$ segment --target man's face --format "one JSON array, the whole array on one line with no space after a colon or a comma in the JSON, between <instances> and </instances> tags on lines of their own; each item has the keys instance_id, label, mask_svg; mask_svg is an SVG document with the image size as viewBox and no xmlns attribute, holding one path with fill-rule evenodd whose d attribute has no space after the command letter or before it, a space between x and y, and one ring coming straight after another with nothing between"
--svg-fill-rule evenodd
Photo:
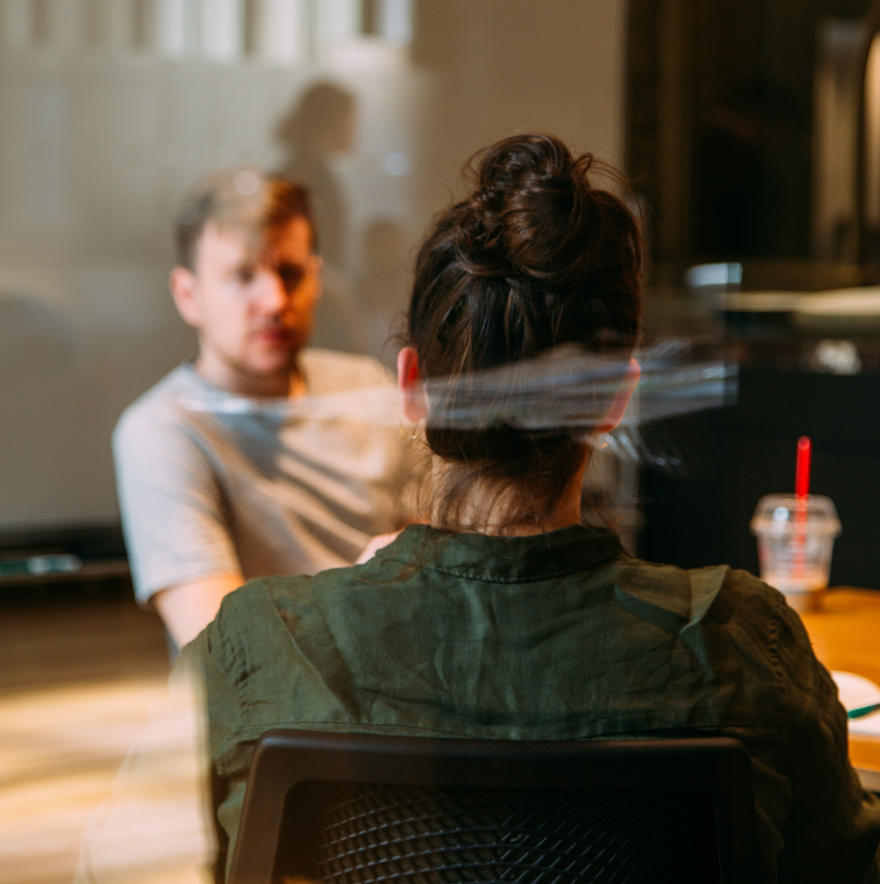
<instances>
[{"instance_id":1,"label":"man's face","mask_svg":"<svg viewBox=\"0 0 880 884\"><path fill-rule=\"evenodd\" d=\"M297 353L311 336L315 306L319 293L319 258L312 253L312 233L308 221L300 215L260 238L244 230L208 223L197 244L194 271L176 267L170 283L182 317L198 330L200 350L196 369L210 382L232 392L255 395L282 395L287 394Z\"/></svg>"}]
</instances>

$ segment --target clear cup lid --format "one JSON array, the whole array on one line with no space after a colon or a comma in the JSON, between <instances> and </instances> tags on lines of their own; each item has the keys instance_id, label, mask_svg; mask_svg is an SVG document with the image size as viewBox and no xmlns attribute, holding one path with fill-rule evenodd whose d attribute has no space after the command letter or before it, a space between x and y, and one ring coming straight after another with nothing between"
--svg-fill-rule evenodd
<instances>
[{"instance_id":1,"label":"clear cup lid","mask_svg":"<svg viewBox=\"0 0 880 884\"><path fill-rule=\"evenodd\" d=\"M792 494L772 494L764 496L759 500L750 523L750 528L753 533L785 534L793 531L796 523L805 520L811 532L820 532L835 535L841 534L841 525L834 505L829 497L821 495L808 495L804 501Z\"/></svg>"}]
</instances>

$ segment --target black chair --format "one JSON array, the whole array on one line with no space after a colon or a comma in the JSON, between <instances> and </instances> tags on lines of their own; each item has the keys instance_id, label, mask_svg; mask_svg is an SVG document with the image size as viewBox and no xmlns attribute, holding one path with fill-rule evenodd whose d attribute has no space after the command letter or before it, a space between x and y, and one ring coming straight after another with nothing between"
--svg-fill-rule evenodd
<instances>
[{"instance_id":1,"label":"black chair","mask_svg":"<svg viewBox=\"0 0 880 884\"><path fill-rule=\"evenodd\" d=\"M462 882L466 881L569 882L747 882L755 884L755 822L749 756L740 742L727 738L552 742L433 739L277 729L264 735L255 749L229 881L233 884L267 884L290 878L337 882Z\"/></svg>"}]
</instances>

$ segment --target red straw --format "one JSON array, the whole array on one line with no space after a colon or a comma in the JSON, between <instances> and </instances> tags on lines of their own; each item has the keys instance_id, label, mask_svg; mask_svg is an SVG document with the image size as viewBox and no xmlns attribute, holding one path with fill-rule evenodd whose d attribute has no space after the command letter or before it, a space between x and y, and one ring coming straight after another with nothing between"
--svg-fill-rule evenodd
<instances>
[{"instance_id":1,"label":"red straw","mask_svg":"<svg viewBox=\"0 0 880 884\"><path fill-rule=\"evenodd\" d=\"M795 487L795 496L799 498L806 498L809 494L811 455L811 439L807 436L803 436L798 439L797 448Z\"/></svg>"},{"instance_id":2,"label":"red straw","mask_svg":"<svg viewBox=\"0 0 880 884\"><path fill-rule=\"evenodd\" d=\"M804 553L807 517L807 504L809 493L811 457L811 439L807 436L803 436L798 439L797 448L795 486L795 493L796 503L795 508L793 576L799 579L803 578L804 560Z\"/></svg>"}]
</instances>

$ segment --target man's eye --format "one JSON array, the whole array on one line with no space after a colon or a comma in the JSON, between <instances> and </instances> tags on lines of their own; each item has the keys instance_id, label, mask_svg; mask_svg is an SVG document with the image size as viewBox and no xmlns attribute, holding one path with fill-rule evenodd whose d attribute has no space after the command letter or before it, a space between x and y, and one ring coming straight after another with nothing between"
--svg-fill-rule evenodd
<instances>
[{"instance_id":1,"label":"man's eye","mask_svg":"<svg viewBox=\"0 0 880 884\"><path fill-rule=\"evenodd\" d=\"M298 287L304 278L305 272L304 268L298 265L281 265L278 269L278 275L282 282L286 290L290 291Z\"/></svg>"},{"instance_id":2,"label":"man's eye","mask_svg":"<svg viewBox=\"0 0 880 884\"><path fill-rule=\"evenodd\" d=\"M247 285L253 281L256 272L254 268L250 267L240 267L235 272L235 281L240 284Z\"/></svg>"}]
</instances>

